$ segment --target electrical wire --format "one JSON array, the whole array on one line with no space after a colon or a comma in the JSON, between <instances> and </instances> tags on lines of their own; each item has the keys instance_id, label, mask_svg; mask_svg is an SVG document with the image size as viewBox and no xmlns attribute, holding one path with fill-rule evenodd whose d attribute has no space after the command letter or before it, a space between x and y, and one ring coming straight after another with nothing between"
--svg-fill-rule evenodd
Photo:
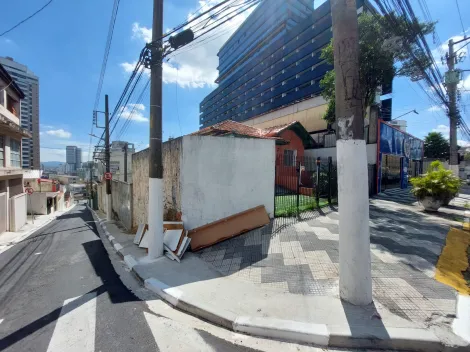
<instances>
[{"instance_id":1,"label":"electrical wire","mask_svg":"<svg viewBox=\"0 0 470 352\"><path fill-rule=\"evenodd\" d=\"M108 59L112 41L117 15L119 8L120 0L114 0L108 31L108 35L106 40L105 47L99 79L98 84L93 111L95 112L98 108L100 100L102 88L104 80L107 64ZM90 140L88 156L88 161L90 161L91 155L92 138L93 133L94 121L92 121L90 136Z\"/></svg>"},{"instance_id":2,"label":"electrical wire","mask_svg":"<svg viewBox=\"0 0 470 352\"><path fill-rule=\"evenodd\" d=\"M458 0L455 0L456 5L460 21L462 27L463 35L465 35L465 29L462 18L460 9L459 5Z\"/></svg>"},{"instance_id":3,"label":"electrical wire","mask_svg":"<svg viewBox=\"0 0 470 352\"><path fill-rule=\"evenodd\" d=\"M9 29L0 34L0 37L10 32L33 17L38 14L51 4L53 0L51 0L48 2L43 6L35 12L18 23Z\"/></svg>"}]
</instances>

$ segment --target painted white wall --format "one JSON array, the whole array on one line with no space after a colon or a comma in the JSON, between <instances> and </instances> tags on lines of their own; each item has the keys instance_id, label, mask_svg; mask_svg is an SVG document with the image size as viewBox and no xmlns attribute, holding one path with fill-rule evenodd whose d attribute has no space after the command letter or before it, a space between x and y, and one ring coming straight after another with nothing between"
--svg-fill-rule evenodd
<instances>
[{"instance_id":1,"label":"painted white wall","mask_svg":"<svg viewBox=\"0 0 470 352\"><path fill-rule=\"evenodd\" d=\"M183 151L180 156L181 160L181 206L185 228L192 229L223 218L259 205L264 205L271 217L274 211L275 141L273 140L202 136L183 136Z\"/></svg>"},{"instance_id":2,"label":"painted white wall","mask_svg":"<svg viewBox=\"0 0 470 352\"><path fill-rule=\"evenodd\" d=\"M315 149L305 150L304 155L310 157L315 157L313 158L321 157L322 160L327 159L331 156L334 162L337 160L337 154L336 147L332 148L321 148ZM377 154L377 144L376 143L372 144L366 144L367 162L369 164L376 164Z\"/></svg>"},{"instance_id":3,"label":"painted white wall","mask_svg":"<svg viewBox=\"0 0 470 352\"><path fill-rule=\"evenodd\" d=\"M47 215L47 193L35 192L34 193L28 196L27 197L26 202L27 200L27 211L29 215L33 210L34 214L42 215Z\"/></svg>"},{"instance_id":4,"label":"painted white wall","mask_svg":"<svg viewBox=\"0 0 470 352\"><path fill-rule=\"evenodd\" d=\"M27 198L25 193L22 193L13 197L9 199L10 205L10 231L15 232L25 225L27 220L27 206L26 202Z\"/></svg>"}]
</instances>

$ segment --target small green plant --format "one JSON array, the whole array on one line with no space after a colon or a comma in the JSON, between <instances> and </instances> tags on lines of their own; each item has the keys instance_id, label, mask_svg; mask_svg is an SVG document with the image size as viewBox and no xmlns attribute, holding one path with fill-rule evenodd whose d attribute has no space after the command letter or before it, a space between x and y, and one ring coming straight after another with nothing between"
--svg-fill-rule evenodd
<instances>
[{"instance_id":1,"label":"small green plant","mask_svg":"<svg viewBox=\"0 0 470 352\"><path fill-rule=\"evenodd\" d=\"M444 202L450 200L456 196L460 189L462 182L459 178L455 176L451 170L446 170L440 161L433 161L430 165L426 173L420 176L409 179L413 187L412 192L420 201L426 197L431 197L436 200L441 200Z\"/></svg>"}]
</instances>

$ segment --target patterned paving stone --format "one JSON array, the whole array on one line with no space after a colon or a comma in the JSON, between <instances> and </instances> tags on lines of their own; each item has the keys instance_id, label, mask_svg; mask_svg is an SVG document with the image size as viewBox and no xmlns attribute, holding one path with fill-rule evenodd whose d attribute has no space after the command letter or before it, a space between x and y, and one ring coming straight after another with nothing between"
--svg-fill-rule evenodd
<instances>
[{"instance_id":1,"label":"patterned paving stone","mask_svg":"<svg viewBox=\"0 0 470 352\"><path fill-rule=\"evenodd\" d=\"M455 314L455 294L454 290L432 279L436 263L443 246L449 226L444 220L435 218L420 211L415 204L415 198L404 190L394 190L370 201L371 262L374 299L385 306L394 313L408 320L424 321L434 314L450 315ZM339 289L339 217L337 211L329 210L321 214L313 211L303 216L306 220L291 218L274 219L269 225L215 245L199 252L201 258L212 265L223 274L238 279L250 281L270 289L302 295L338 295Z\"/></svg>"}]
</instances>

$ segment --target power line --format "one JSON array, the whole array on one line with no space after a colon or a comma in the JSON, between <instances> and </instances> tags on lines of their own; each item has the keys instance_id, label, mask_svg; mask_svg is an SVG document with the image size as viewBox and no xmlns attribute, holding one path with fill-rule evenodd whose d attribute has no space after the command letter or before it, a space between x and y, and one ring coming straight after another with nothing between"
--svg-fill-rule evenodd
<instances>
[{"instance_id":1,"label":"power line","mask_svg":"<svg viewBox=\"0 0 470 352\"><path fill-rule=\"evenodd\" d=\"M93 111L95 112L98 108L99 103L103 84L107 65L107 63L111 46L117 14L119 9L120 0L114 0L114 2L111 14L108 31L103 58L97 90L95 100ZM90 140L88 157L88 161L90 161L91 155L92 138L93 132L93 119L92 122L90 136Z\"/></svg>"},{"instance_id":2,"label":"power line","mask_svg":"<svg viewBox=\"0 0 470 352\"><path fill-rule=\"evenodd\" d=\"M455 0L456 5L459 16L460 21L462 28L462 30L465 37L465 29L462 18L460 8L458 2L458 0Z\"/></svg>"},{"instance_id":3,"label":"power line","mask_svg":"<svg viewBox=\"0 0 470 352\"><path fill-rule=\"evenodd\" d=\"M19 26L33 17L39 13L43 10L49 5L51 4L53 0L50 0L49 2L32 14L15 25L9 29L4 32L0 34L0 37L10 32Z\"/></svg>"}]
</instances>

